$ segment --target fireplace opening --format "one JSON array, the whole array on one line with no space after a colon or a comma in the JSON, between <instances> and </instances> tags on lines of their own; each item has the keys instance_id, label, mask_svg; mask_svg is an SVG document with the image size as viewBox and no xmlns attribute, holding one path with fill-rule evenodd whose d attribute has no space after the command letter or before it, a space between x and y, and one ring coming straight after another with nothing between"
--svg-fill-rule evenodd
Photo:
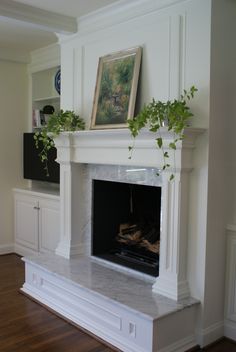
<instances>
[{"instance_id":1,"label":"fireplace opening","mask_svg":"<svg viewBox=\"0 0 236 352\"><path fill-rule=\"evenodd\" d=\"M92 233L92 255L136 270L156 277L159 273L160 224L161 202L161 187L106 181L97 180L93 180Z\"/></svg>"}]
</instances>

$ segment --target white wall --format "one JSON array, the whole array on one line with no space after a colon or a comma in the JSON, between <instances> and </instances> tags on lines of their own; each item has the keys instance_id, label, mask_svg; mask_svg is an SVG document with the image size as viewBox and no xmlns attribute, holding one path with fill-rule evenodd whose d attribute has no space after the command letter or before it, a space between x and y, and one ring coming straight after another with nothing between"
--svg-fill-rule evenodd
<instances>
[{"instance_id":1,"label":"white wall","mask_svg":"<svg viewBox=\"0 0 236 352\"><path fill-rule=\"evenodd\" d=\"M23 179L22 162L22 133L27 129L28 115L28 77L26 65L4 61L0 61L0 149L0 163L1 167L0 176L0 254L12 250L14 227L13 198L12 193L12 188L16 186L23 186L25 183Z\"/></svg>"},{"instance_id":2,"label":"white wall","mask_svg":"<svg viewBox=\"0 0 236 352\"><path fill-rule=\"evenodd\" d=\"M234 44L236 28L236 2L231 0L214 0L212 3L212 28L211 51L211 73L210 96L210 115L209 138L209 174L208 197L207 237L206 256L206 266L205 295L204 300L206 303L204 309L204 326L207 327L214 322L220 322L218 329L223 329L224 303L225 265L225 254L226 226L229 219L235 222L235 208L232 202L234 194L235 184L235 132L236 128L235 123L236 70L236 48Z\"/></svg>"},{"instance_id":3,"label":"white wall","mask_svg":"<svg viewBox=\"0 0 236 352\"><path fill-rule=\"evenodd\" d=\"M153 97L163 100L177 96L182 90L194 84L199 90L191 106L196 116L193 120L193 126L206 128L205 132L198 140L194 155L195 168L191 175L190 190L188 261L188 276L192 295L201 300L198 318L198 342L202 344L209 343L223 334L224 263L225 259L224 233L228 216L236 222L235 207L230 212L227 204L230 200L230 195L226 188L230 180L228 176L234 156L228 157L230 140L228 133L233 141L233 128L225 126L225 111L230 122L235 126L233 114L235 107L226 105L235 98L235 75L232 71L235 60L234 50L228 50L233 46L233 34L235 30L232 16L227 24L229 14L233 12L233 0L202 0L176 1L172 0L160 1L136 1L136 6L132 7L135 2L122 2L122 8L115 7L106 14L99 13L81 21L79 32L69 40L61 39L62 91L62 107L78 111L86 120L89 129L96 77L98 58L109 53L138 45L143 47L142 69L139 93L138 108ZM225 70L224 65L225 58L231 69ZM227 83L227 77L230 78L230 95ZM235 176L236 167L235 160L232 175ZM231 195L231 205L235 198ZM225 45L229 37L230 41Z\"/></svg>"}]
</instances>

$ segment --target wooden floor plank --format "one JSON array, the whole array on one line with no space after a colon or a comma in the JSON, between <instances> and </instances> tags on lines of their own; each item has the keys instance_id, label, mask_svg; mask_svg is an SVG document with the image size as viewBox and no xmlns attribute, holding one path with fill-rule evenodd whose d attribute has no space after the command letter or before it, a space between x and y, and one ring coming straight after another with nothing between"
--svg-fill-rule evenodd
<instances>
[{"instance_id":1,"label":"wooden floor plank","mask_svg":"<svg viewBox=\"0 0 236 352\"><path fill-rule=\"evenodd\" d=\"M70 324L19 292L19 289L22 285L24 281L24 264L17 255L0 256L0 352L31 352L29 351L39 352L113 352L114 350L106 346L96 339L87 334L83 331Z\"/></svg>"}]
</instances>

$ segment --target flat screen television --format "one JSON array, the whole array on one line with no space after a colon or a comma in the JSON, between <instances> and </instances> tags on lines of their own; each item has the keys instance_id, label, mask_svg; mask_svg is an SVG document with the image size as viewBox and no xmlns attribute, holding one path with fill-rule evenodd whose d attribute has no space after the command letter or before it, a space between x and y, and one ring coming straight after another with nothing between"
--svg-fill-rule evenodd
<instances>
[{"instance_id":1,"label":"flat screen television","mask_svg":"<svg viewBox=\"0 0 236 352\"><path fill-rule=\"evenodd\" d=\"M60 169L59 165L55 160L57 155L57 151L55 147L51 148L48 154L48 164L49 176L47 176L45 171L44 166L39 157L39 153L41 147L39 143L39 149L36 148L35 143L34 137L34 133L23 133L23 168L24 178L26 179L58 183L60 182Z\"/></svg>"}]
</instances>

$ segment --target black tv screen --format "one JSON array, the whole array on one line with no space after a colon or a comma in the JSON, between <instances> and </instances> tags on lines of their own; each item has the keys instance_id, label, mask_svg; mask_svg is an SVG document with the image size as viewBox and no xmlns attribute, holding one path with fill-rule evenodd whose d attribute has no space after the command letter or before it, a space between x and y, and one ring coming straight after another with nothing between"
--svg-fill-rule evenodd
<instances>
[{"instance_id":1,"label":"black tv screen","mask_svg":"<svg viewBox=\"0 0 236 352\"><path fill-rule=\"evenodd\" d=\"M23 133L23 166L24 178L33 180L44 181L55 183L60 183L60 169L59 164L55 161L57 154L56 148L54 147L49 150L48 157L48 164L49 176L46 175L45 166L41 161L39 155L42 145L39 144L39 149L36 148L35 143L34 137L34 133Z\"/></svg>"}]
</instances>

